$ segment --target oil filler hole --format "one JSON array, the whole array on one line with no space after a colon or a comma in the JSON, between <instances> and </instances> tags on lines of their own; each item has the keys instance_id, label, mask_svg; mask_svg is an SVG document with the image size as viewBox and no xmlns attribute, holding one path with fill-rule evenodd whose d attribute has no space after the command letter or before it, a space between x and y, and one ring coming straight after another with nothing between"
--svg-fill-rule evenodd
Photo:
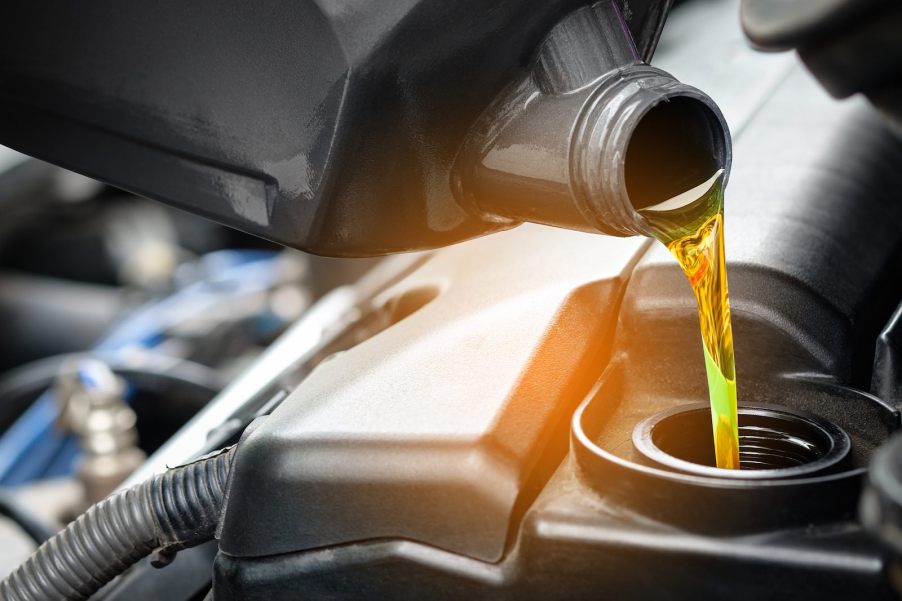
<instances>
[{"instance_id":1,"label":"oil filler hole","mask_svg":"<svg viewBox=\"0 0 902 601\"><path fill-rule=\"evenodd\" d=\"M847 460L851 446L849 436L835 424L816 416L784 407L764 406L757 407L741 406L739 412L740 470L716 469L710 409L706 404L694 404L657 414L640 422L633 431L633 444L646 461L659 467L686 473L725 478L748 479L793 478L827 472L842 466Z\"/></svg>"}]
</instances>

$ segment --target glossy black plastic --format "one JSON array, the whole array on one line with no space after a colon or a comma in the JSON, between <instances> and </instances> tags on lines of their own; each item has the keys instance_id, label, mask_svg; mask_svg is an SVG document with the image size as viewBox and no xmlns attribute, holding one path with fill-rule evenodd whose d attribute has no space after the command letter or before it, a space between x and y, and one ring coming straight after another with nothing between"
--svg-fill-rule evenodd
<instances>
[{"instance_id":1,"label":"glossy black plastic","mask_svg":"<svg viewBox=\"0 0 902 601\"><path fill-rule=\"evenodd\" d=\"M571 13L554 27L540 47L533 68L498 97L475 124L457 160L454 175L455 192L462 205L490 220L527 221L619 236L650 235L650 228L637 210L664 201L706 181L720 168L728 175L731 163L731 142L728 127L717 105L704 93L641 61L616 2L602 1Z\"/></svg>"},{"instance_id":2,"label":"glossy black plastic","mask_svg":"<svg viewBox=\"0 0 902 601\"><path fill-rule=\"evenodd\" d=\"M510 222L482 218L453 199L450 169L472 124L506 86L521 77L543 39L564 16L585 3L581 0L481 0L283 1L279 0L122 3L104 0L81 6L39 0L4 3L0 16L0 142L140 194L161 200L284 244L325 255L360 256L441 246L509 226ZM651 57L670 2L666 0L617 1L642 59Z\"/></svg>"}]
</instances>

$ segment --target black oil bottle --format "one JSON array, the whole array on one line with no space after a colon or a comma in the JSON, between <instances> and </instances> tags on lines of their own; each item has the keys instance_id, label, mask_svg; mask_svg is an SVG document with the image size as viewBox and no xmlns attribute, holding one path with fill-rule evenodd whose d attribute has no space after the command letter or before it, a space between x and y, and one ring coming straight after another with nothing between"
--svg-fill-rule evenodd
<instances>
[{"instance_id":1,"label":"black oil bottle","mask_svg":"<svg viewBox=\"0 0 902 601\"><path fill-rule=\"evenodd\" d=\"M714 167L729 169L729 134L716 106L704 94L647 65L669 9L670 0L603 0L591 6L576 0L394 0L278 1L210 0L128 3L98 0L85 7L37 0L6 4L0 11L0 143L146 196L161 200L284 244L327 256L363 256L442 246L529 220L620 235L646 233L630 190L630 135L644 117L664 102L679 108L660 152L675 144L687 148L686 136ZM664 187L683 185L664 176Z\"/></svg>"}]
</instances>

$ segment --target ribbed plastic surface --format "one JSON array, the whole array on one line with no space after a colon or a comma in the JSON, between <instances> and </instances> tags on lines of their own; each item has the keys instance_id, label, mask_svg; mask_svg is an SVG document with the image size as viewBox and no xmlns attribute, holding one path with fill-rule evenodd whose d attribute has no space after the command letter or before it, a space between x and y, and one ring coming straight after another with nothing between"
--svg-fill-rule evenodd
<instances>
[{"instance_id":1,"label":"ribbed plastic surface","mask_svg":"<svg viewBox=\"0 0 902 601\"><path fill-rule=\"evenodd\" d=\"M233 452L227 452L158 475L154 480L151 500L160 531L160 546L168 551L178 550L213 538L220 518Z\"/></svg>"},{"instance_id":2,"label":"ribbed plastic surface","mask_svg":"<svg viewBox=\"0 0 902 601\"><path fill-rule=\"evenodd\" d=\"M200 544L213 538L220 515L233 452L229 451L172 469L140 485L117 494L94 506L65 529L42 546L0 584L0 598L4 601L74 601L87 599L118 575L157 548L172 551Z\"/></svg>"},{"instance_id":3,"label":"ribbed plastic surface","mask_svg":"<svg viewBox=\"0 0 902 601\"><path fill-rule=\"evenodd\" d=\"M0 584L0 599L7 601L29 601L78 600L87 599L107 582L152 551L156 542L156 529L150 497L150 488L143 485L118 494L91 508L68 527L39 548L32 556Z\"/></svg>"}]
</instances>

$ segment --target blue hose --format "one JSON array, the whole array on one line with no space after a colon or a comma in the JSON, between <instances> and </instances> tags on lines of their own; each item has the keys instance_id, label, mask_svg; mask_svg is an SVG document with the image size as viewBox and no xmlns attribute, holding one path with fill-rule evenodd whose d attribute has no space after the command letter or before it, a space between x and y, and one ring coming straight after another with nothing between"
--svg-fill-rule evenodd
<instances>
[{"instance_id":1,"label":"blue hose","mask_svg":"<svg viewBox=\"0 0 902 601\"><path fill-rule=\"evenodd\" d=\"M103 360L115 363L123 352L132 349L149 350L161 343L175 327L193 318L209 314L246 296L266 291L281 283L282 273L277 265L279 253L272 251L246 250L226 250L207 254L201 261L203 269L212 275L184 287L166 297L146 303L125 316L92 350L92 354ZM65 476L71 474L79 456L78 440L54 427L59 408L52 391L46 391L0 436L0 485L13 486L44 478ZM261 315L260 320L271 327L271 316Z\"/></svg>"}]
</instances>

